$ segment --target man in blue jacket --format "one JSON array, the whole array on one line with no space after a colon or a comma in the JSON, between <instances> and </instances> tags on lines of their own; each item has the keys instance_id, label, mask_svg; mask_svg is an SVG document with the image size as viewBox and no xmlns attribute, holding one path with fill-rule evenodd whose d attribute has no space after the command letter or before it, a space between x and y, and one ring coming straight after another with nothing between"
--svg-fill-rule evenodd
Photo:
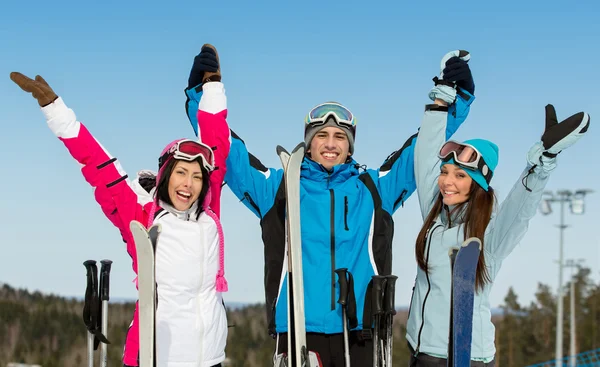
<instances>
[{"instance_id":1,"label":"man in blue jacket","mask_svg":"<svg viewBox=\"0 0 600 367\"><path fill-rule=\"evenodd\" d=\"M300 184L302 255L304 278L305 318L308 348L319 355L323 366L342 365L344 360L343 322L341 306L337 303L339 288L335 269L346 268L353 275L356 312L349 315L351 329L349 339L351 362L357 366L371 366L373 345L371 334L372 321L365 303L373 275L390 275L392 262L393 214L415 190L414 151L417 135L413 135L377 169L365 169L353 159L356 133L356 118L347 108L337 102L327 102L314 107L305 119L306 156L302 163ZM287 278L284 266L286 260L285 245L285 219L286 205L283 169L267 168L256 157L249 153L243 140L232 131L231 149L227 161L225 181L234 194L260 219L265 258L265 290L269 333L278 339L276 353L287 353ZM468 115L474 92L473 78L467 62L458 57L451 57L449 53L443 61L441 78L434 78L436 84L430 93L431 100L442 93L455 95L455 102L448 107L447 137L452 136ZM196 112L202 93L202 84L209 81L220 81L219 61L215 48L206 44L195 58L188 82L186 107L190 121L198 135Z\"/></svg>"}]
</instances>

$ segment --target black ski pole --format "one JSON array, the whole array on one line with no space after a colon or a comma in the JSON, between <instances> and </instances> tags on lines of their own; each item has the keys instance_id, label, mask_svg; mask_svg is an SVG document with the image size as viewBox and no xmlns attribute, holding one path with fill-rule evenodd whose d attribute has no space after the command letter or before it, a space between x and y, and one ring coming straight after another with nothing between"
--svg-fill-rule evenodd
<instances>
[{"instance_id":1,"label":"black ski pole","mask_svg":"<svg viewBox=\"0 0 600 367\"><path fill-rule=\"evenodd\" d=\"M349 343L348 336L347 308L348 294L348 289L347 268L341 268L334 271L338 274L338 280L340 287L340 294L338 302L342 307L343 334L344 336L345 364L346 367L350 367Z\"/></svg>"},{"instance_id":2,"label":"black ski pole","mask_svg":"<svg viewBox=\"0 0 600 367\"><path fill-rule=\"evenodd\" d=\"M96 260L86 260L83 264L86 268L86 272L87 284L85 294L83 314L83 319L88 331L87 336L88 363L88 367L94 367L94 335L93 331L95 328L97 312L94 305L97 305L98 294L97 291L98 288L97 283L98 279Z\"/></svg>"},{"instance_id":3,"label":"black ski pole","mask_svg":"<svg viewBox=\"0 0 600 367\"><path fill-rule=\"evenodd\" d=\"M99 285L100 289L100 299L102 302L102 333L107 339L108 335L107 333L108 325L108 313L109 289L109 283L112 260L102 260L101 262L100 281ZM100 356L101 367L107 367L107 344L102 342L101 349L101 358Z\"/></svg>"},{"instance_id":4,"label":"black ski pole","mask_svg":"<svg viewBox=\"0 0 600 367\"><path fill-rule=\"evenodd\" d=\"M375 321L373 337L373 367L380 367L379 361L380 359L381 345L380 347L379 333L381 321L381 314L383 311L382 303L383 299L383 292L385 285L385 277L376 275L372 277L373 286L372 289L372 309L373 317Z\"/></svg>"},{"instance_id":5,"label":"black ski pole","mask_svg":"<svg viewBox=\"0 0 600 367\"><path fill-rule=\"evenodd\" d=\"M384 298L385 325L386 335L385 349L386 361L385 367L392 367L392 355L393 333L393 318L396 313L395 306L395 284L398 277L394 275L386 275Z\"/></svg>"}]
</instances>

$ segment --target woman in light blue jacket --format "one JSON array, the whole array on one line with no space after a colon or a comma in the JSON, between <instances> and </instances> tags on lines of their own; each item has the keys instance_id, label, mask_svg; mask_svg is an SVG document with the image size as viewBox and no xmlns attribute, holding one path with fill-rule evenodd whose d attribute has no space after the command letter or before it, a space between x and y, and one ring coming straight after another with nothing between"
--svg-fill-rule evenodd
<instances>
[{"instance_id":1,"label":"woman in light blue jacket","mask_svg":"<svg viewBox=\"0 0 600 367\"><path fill-rule=\"evenodd\" d=\"M468 140L464 142L445 141L448 105L454 102L458 87L450 85L437 85L430 94L435 103L426 107L415 149L415 167L417 190L424 224L416 240L417 276L410 307L406 336L411 350L410 366L446 366L449 333L451 276L449 248L459 246L467 238L478 237L483 245L476 271L476 292L474 302L471 357L471 366L493 366L495 362L494 327L491 321L489 294L502 263L524 236L530 219L534 216L550 174L556 168L556 156L563 150L575 143L588 129L590 118L585 112L577 113L558 124L553 105L546 106L546 126L540 142L534 144L527 155L525 169L496 213L492 215L495 198L490 182L498 162L498 147L492 142L481 139ZM440 148L432 151L432 145Z\"/></svg>"}]
</instances>

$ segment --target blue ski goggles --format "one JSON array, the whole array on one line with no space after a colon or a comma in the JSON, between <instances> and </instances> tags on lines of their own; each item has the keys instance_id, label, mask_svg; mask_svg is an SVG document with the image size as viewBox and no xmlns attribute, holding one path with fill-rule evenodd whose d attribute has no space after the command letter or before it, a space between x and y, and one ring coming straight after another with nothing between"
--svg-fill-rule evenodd
<instances>
[{"instance_id":1,"label":"blue ski goggles","mask_svg":"<svg viewBox=\"0 0 600 367\"><path fill-rule=\"evenodd\" d=\"M313 108L306 117L305 122L305 128L312 126L317 126L325 124L325 123L329 117L333 117L335 121L339 126L347 128L354 132L356 127L356 119L349 109L338 103L334 102L326 102Z\"/></svg>"}]
</instances>

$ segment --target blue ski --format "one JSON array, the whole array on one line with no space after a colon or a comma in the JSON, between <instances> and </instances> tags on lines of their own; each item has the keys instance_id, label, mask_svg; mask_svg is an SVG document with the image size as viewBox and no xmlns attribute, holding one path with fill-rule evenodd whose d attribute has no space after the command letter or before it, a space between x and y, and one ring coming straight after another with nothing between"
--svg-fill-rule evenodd
<instances>
[{"instance_id":1,"label":"blue ski","mask_svg":"<svg viewBox=\"0 0 600 367\"><path fill-rule=\"evenodd\" d=\"M475 292L475 279L478 261L481 248L481 241L477 238L473 237L464 241L460 248L454 248L449 251L452 267L451 315L447 366L452 367L457 367L470 366L471 352L474 296Z\"/></svg>"}]
</instances>

